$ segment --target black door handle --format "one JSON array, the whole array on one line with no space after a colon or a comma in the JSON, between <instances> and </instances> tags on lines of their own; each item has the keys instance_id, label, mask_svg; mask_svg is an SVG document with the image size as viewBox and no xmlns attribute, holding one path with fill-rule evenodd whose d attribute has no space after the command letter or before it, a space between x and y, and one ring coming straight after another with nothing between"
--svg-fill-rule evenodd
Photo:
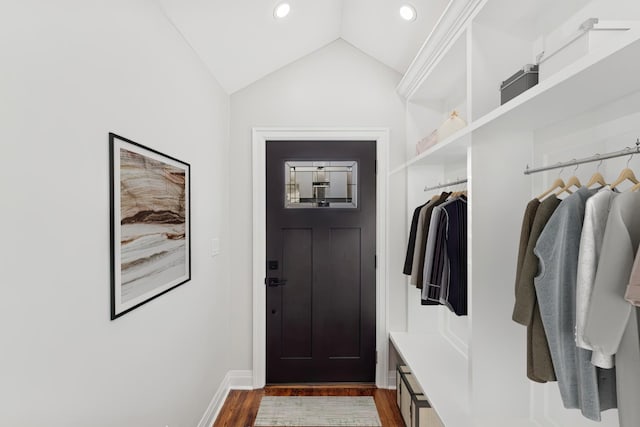
<instances>
[{"instance_id":1,"label":"black door handle","mask_svg":"<svg viewBox=\"0 0 640 427\"><path fill-rule=\"evenodd\" d=\"M287 281L286 279L282 279L270 277L265 279L265 284L270 287L286 286Z\"/></svg>"}]
</instances>

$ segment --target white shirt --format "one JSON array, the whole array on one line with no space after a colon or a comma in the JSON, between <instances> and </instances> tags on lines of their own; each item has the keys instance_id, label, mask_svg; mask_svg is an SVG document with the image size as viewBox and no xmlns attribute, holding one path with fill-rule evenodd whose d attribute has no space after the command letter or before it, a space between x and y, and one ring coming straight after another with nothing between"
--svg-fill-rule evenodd
<instances>
[{"instance_id":1,"label":"white shirt","mask_svg":"<svg viewBox=\"0 0 640 427\"><path fill-rule=\"evenodd\" d=\"M584 335L584 330L591 299L594 283L608 216L612 202L618 194L607 187L590 198L586 201L584 221L581 237L578 261L576 292L576 343L578 347L588 350L593 350L592 363L599 367L609 369L615 365L613 357L593 348Z\"/></svg>"}]
</instances>

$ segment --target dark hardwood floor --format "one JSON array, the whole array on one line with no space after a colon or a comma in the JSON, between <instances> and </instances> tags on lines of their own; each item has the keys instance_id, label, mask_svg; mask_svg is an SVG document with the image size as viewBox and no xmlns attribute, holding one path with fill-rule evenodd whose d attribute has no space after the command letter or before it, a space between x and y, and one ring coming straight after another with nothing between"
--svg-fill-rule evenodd
<instances>
[{"instance_id":1,"label":"dark hardwood floor","mask_svg":"<svg viewBox=\"0 0 640 427\"><path fill-rule=\"evenodd\" d=\"M263 389L247 391L241 390L232 390L228 396L215 422L213 427L248 427L253 426L262 396L373 396L380 418L383 427L399 427L404 426L399 410L396 404L395 390L378 389L373 386L323 386L269 386Z\"/></svg>"}]
</instances>

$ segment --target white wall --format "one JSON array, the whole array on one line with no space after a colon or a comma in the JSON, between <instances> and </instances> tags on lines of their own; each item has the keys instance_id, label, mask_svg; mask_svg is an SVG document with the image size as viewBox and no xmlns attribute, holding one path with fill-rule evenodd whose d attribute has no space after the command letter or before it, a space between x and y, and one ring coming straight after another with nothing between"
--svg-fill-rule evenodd
<instances>
[{"instance_id":1,"label":"white wall","mask_svg":"<svg viewBox=\"0 0 640 427\"><path fill-rule=\"evenodd\" d=\"M339 127L389 127L391 136L389 165L391 170L405 161L404 138L404 105L394 90L402 75L371 58L342 40L338 40L298 61L289 65L231 96L231 158L233 163L231 171L233 214L231 220L233 239L231 243L231 269L233 276L231 295L234 307L231 320L233 341L231 353L233 369L252 369L252 270L252 232L251 225L252 211L251 128L256 126ZM405 289L404 282L400 280L389 283L391 325L404 322ZM388 232L391 249L404 244L405 225L394 224L398 232ZM391 250L390 271L400 272L404 254ZM405 191L400 182L398 186L390 186L388 190L396 203L405 203L403 194L398 201L397 194Z\"/></svg>"},{"instance_id":2,"label":"white wall","mask_svg":"<svg viewBox=\"0 0 640 427\"><path fill-rule=\"evenodd\" d=\"M2 234L0 248L1 293L0 303L0 426L196 426L229 367L226 345L229 341L228 268L228 143L229 99L152 0L5 0L0 3L0 182ZM109 218L108 135L111 131L191 163L192 195L192 281L116 320L109 321ZM221 237L223 253L214 259L210 255L210 238Z\"/></svg>"}]
</instances>

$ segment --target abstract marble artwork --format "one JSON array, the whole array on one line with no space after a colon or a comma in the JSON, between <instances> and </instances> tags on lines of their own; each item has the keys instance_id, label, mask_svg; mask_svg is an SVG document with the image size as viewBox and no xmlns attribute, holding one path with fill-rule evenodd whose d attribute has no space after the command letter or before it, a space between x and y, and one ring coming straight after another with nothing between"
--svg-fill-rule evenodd
<instances>
[{"instance_id":1,"label":"abstract marble artwork","mask_svg":"<svg viewBox=\"0 0 640 427\"><path fill-rule=\"evenodd\" d=\"M190 274L189 197L189 165L180 161L116 135L110 134L111 153L112 237L112 319L121 315L189 280Z\"/></svg>"}]
</instances>

